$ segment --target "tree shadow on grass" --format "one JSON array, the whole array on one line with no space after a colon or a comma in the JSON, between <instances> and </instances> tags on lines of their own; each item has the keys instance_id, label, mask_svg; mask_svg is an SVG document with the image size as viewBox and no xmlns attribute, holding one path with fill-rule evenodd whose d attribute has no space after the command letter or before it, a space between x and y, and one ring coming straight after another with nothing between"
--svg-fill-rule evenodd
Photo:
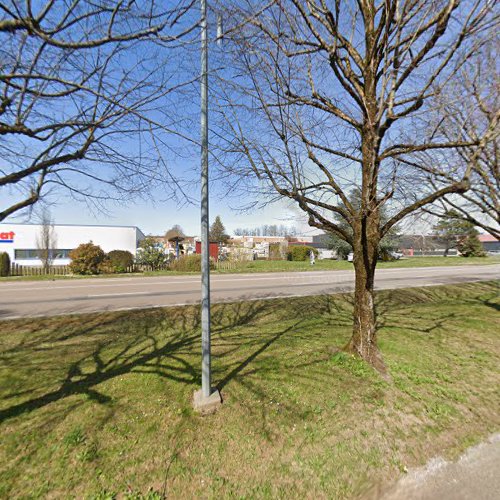
<instances>
[{"instance_id":1,"label":"tree shadow on grass","mask_svg":"<svg viewBox=\"0 0 500 500\"><path fill-rule=\"evenodd\" d=\"M39 392L43 394L0 409L0 422L43 407L72 395L86 395L89 399L105 405L111 402L111 398L99 392L95 387L111 379L131 373L152 373L176 383L187 385L199 384L201 370L198 357L200 338L199 306L159 310L139 311L101 315L101 321L97 321L95 316L68 318L69 326L61 327L65 320L39 320L38 331L32 327L32 323L22 322L34 337L21 333L21 341L14 346L3 350L0 354L0 362L8 372L24 371L29 364L41 367L37 371L38 385L30 390L11 391L1 397L4 401ZM246 325L272 312L273 306L269 301L254 301L240 303L216 305L212 319L213 336L222 338L232 329ZM71 359L62 378L46 380L44 371L49 378L53 371L59 368L58 363L65 363L66 352ZM271 343L266 342L259 352L265 350ZM55 389L47 391L42 388L53 385ZM224 385L230 380L227 375L224 379ZM230 369L236 374L241 370ZM251 359L242 362L249 364ZM234 354L228 351L226 355Z\"/></svg>"},{"instance_id":2,"label":"tree shadow on grass","mask_svg":"<svg viewBox=\"0 0 500 500\"><path fill-rule=\"evenodd\" d=\"M460 303L474 305L482 305L494 308L496 310L500 310L500 305L498 301L498 292L492 289L491 283L464 283L457 285L395 290L386 290L376 294L377 330L388 329L400 329L418 334L431 334L438 331L444 331L449 324L457 322L460 318L460 311L447 313L439 311L439 305L445 306ZM425 305L430 304L434 310L431 315L428 308L424 308L420 311L416 310L409 314L408 308Z\"/></svg>"},{"instance_id":3,"label":"tree shadow on grass","mask_svg":"<svg viewBox=\"0 0 500 500\"><path fill-rule=\"evenodd\" d=\"M0 362L7 374L20 372L23 381L34 373L37 377L16 389L4 391L3 402L16 398L24 400L0 409L0 422L43 407L72 395L85 395L91 400L103 405L110 404L111 398L96 389L101 383L131 373L153 373L176 384L198 386L200 378L199 346L200 340L199 305L190 307L134 311L62 318L51 318L10 323L8 336L19 330L20 341L0 352ZM256 367L249 369L259 356L287 336L301 336L310 340L311 335L304 326L304 320L319 320L324 327L317 335L323 335L325 325L334 330L340 328L344 334L350 331L353 295L345 294L265 301L252 301L215 305L212 316L212 328L215 354L220 364L216 369L220 389L236 378L243 385L246 377L255 374ZM420 292L413 297L409 294L403 299L400 291L377 293L378 328L398 327L424 334L443 329L454 315L424 318L409 326L398 308L426 300L436 300L436 292ZM263 325L262 333L241 333L237 329L251 325ZM487 305L494 304L494 297L485 297L482 302ZM267 327L270 322L274 324L273 328ZM326 354L318 353L318 359ZM307 374L313 377L321 374Z\"/></svg>"},{"instance_id":4,"label":"tree shadow on grass","mask_svg":"<svg viewBox=\"0 0 500 500\"><path fill-rule=\"evenodd\" d=\"M498 301L500 294L500 289L499 287L498 294L489 298L486 298L482 301L484 305L494 309L494 310L499 311L500 311L500 302L498 302Z\"/></svg>"},{"instance_id":5,"label":"tree shadow on grass","mask_svg":"<svg viewBox=\"0 0 500 500\"><path fill-rule=\"evenodd\" d=\"M157 346L154 350L150 350L145 347L137 352L126 353L127 348L122 350L118 356L108 361L104 361L101 357L102 346L98 346L92 355L95 361L95 371L88 373L83 373L79 366L83 361L87 361L87 357L70 364L66 377L59 388L35 398L30 399L5 409L0 410L0 422L19 415L25 412L32 411L74 394L85 394L91 399L103 404L108 403L111 399L92 388L107 380L129 373L137 367L146 366L156 359L165 357L175 359L174 353L178 350L191 344L198 336L186 336L182 337L176 336L162 346L158 346L154 338L150 337L152 344ZM192 366L186 363L183 370L173 369L168 376L170 379L185 383L193 383L196 371ZM147 332L144 337L148 337Z\"/></svg>"}]
</instances>

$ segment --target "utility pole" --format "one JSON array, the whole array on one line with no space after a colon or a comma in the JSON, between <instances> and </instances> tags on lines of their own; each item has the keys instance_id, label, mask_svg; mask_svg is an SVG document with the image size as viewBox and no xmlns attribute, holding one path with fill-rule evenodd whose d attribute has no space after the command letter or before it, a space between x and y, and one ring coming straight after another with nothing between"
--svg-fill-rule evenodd
<instances>
[{"instance_id":1,"label":"utility pole","mask_svg":"<svg viewBox=\"0 0 500 500\"><path fill-rule=\"evenodd\" d=\"M201 130L201 279L202 283L201 304L202 352L202 390L195 392L193 402L195 409L203 413L209 413L215 410L222 402L219 391L211 387L211 342L210 319L210 252L209 229L209 181L208 158L208 48L207 9L206 0L200 0L201 19L200 23L201 31L201 116L200 120Z\"/></svg>"},{"instance_id":2,"label":"utility pole","mask_svg":"<svg viewBox=\"0 0 500 500\"><path fill-rule=\"evenodd\" d=\"M206 0L201 0L201 122L201 238L202 260L201 264L202 282L202 307L201 314L202 336L202 391L204 399L211 395L211 346L210 317L210 269L209 260L210 256L209 247L209 218L208 151L208 56L207 15Z\"/></svg>"}]
</instances>

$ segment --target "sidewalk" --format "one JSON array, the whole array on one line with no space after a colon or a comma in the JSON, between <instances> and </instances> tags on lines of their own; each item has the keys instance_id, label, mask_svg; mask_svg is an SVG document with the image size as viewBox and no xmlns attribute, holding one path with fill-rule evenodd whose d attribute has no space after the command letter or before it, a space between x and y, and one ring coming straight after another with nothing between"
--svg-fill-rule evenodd
<instances>
[{"instance_id":1,"label":"sidewalk","mask_svg":"<svg viewBox=\"0 0 500 500\"><path fill-rule=\"evenodd\" d=\"M500 498L500 434L495 434L485 442L469 449L455 462L448 462L441 458L432 459L426 466L409 472L406 476L401 479L387 492L381 496L381 500L496 500Z\"/></svg>"}]
</instances>

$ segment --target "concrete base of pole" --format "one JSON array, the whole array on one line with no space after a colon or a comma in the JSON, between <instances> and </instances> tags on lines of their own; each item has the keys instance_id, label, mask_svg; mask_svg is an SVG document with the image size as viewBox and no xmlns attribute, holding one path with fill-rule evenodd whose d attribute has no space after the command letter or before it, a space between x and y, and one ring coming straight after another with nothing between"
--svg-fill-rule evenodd
<instances>
[{"instance_id":1,"label":"concrete base of pole","mask_svg":"<svg viewBox=\"0 0 500 500\"><path fill-rule=\"evenodd\" d=\"M212 394L208 397L204 397L201 389L194 392L193 401L193 407L195 411L203 415L207 415L215 412L221 406L222 402L222 398L219 390L214 388Z\"/></svg>"}]
</instances>

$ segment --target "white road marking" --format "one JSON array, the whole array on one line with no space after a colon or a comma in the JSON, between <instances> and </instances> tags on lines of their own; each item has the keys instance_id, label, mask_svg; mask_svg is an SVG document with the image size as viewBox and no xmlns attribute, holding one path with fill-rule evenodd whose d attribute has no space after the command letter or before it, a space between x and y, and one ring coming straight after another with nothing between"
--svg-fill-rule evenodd
<instances>
[{"instance_id":1,"label":"white road marking","mask_svg":"<svg viewBox=\"0 0 500 500\"><path fill-rule=\"evenodd\" d=\"M127 296L132 295L146 295L152 293L148 291L149 292L122 292L103 294L94 294L85 296L88 298L107 297Z\"/></svg>"},{"instance_id":2,"label":"white road marking","mask_svg":"<svg viewBox=\"0 0 500 500\"><path fill-rule=\"evenodd\" d=\"M128 284L115 283L111 284L105 283L97 283L85 285L79 285L77 284L65 286L50 286L24 287L19 287L20 290L27 291L50 290L75 289L112 287L125 286L129 286L131 281L135 281L134 285L143 286L152 286L173 285L184 284L201 283L201 279L198 274L195 279L179 280L171 279L167 281L142 281L149 278L140 278L128 280ZM274 273L266 273L266 276L259 275L241 278L241 277L222 278L211 276L211 283L258 281L263 281L267 280L274 281L278 279L294 279L299 278L304 279L312 277L310 273L300 276L295 275L303 273L292 273L288 275L277 275ZM344 277L349 277L353 276L353 271L331 271L330 274L317 273L318 277L328 278L341 276ZM0 289L0 292L7 291ZM314 277L317 277L315 272Z\"/></svg>"},{"instance_id":3,"label":"white road marking","mask_svg":"<svg viewBox=\"0 0 500 500\"><path fill-rule=\"evenodd\" d=\"M76 315L80 315L113 312L154 309L161 308L183 307L193 305L199 305L200 301L196 301L175 303L176 304L163 304L132 306L117 308L95 308L82 311L76 311L53 313L42 313L28 316L24 315L15 315L0 317L0 321L20 319ZM267 296L261 297L240 297L224 298L218 299L214 297L213 302L220 304L282 299L303 297L319 295L333 295L345 293L352 293L352 283L350 283L351 289L342 289L332 292L289 294L284 292L280 295ZM376 290L411 288L407 283L394 286L390 284L375 286ZM418 284L417 287L428 287L444 285L460 284L461 283L439 282L425 284ZM485 278L475 278L473 279L468 279L466 283L486 281ZM151 292L133 292L130 294L146 294ZM118 294L105 294L111 296L115 296ZM97 298L103 295L96 295Z\"/></svg>"},{"instance_id":4,"label":"white road marking","mask_svg":"<svg viewBox=\"0 0 500 500\"><path fill-rule=\"evenodd\" d=\"M6 282L0 285L0 292L9 293L16 289L20 291L29 291L75 289L117 287L128 286L132 283L137 286L155 286L189 284L200 282L200 274L189 278L178 279L171 277L167 280L160 278L143 277L131 278L117 278L113 279L99 278L94 279L105 282L86 284L74 283L70 285L59 285L58 282L49 281L46 286L39 286L23 287L24 283L18 282ZM229 277L212 274L211 283L257 281L274 281L282 279L295 280L309 278L331 278L352 277L355 271L343 270L341 271L314 271L282 273L264 273L232 275ZM434 274L436 270L450 272L471 269L479 271L500 270L497 265L488 266L462 266L407 268L381 269L377 270L377 275L385 275L395 273L403 274L410 271L412 277L418 277L429 273ZM114 283L108 283L111 279Z\"/></svg>"}]
</instances>

